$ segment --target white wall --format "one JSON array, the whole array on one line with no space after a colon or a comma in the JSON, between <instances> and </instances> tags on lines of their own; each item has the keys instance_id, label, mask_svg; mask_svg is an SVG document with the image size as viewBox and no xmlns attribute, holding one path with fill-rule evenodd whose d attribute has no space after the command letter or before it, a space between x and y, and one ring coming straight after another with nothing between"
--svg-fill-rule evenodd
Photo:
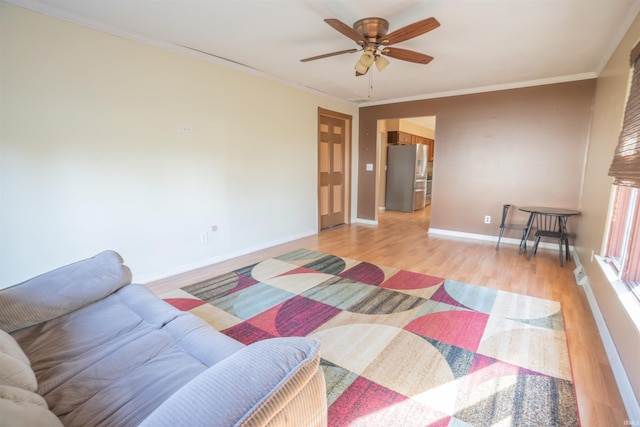
<instances>
[{"instance_id":1,"label":"white wall","mask_svg":"<svg viewBox=\"0 0 640 427\"><path fill-rule=\"evenodd\" d=\"M357 108L260 78L100 32L0 2L1 47L0 212L0 287L5 287L61 265L109 248L120 252L137 277L152 277L317 232L316 148L318 106L354 116L353 129L358 129ZM209 243L200 243L200 234L208 233ZM208 231L213 224L220 228L216 233Z\"/></svg>"}]
</instances>

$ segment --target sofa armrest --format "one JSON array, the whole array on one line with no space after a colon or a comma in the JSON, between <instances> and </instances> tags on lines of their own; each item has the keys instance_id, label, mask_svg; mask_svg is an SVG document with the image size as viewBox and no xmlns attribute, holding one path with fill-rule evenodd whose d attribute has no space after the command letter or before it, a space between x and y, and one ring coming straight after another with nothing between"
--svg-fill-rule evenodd
<instances>
[{"instance_id":1,"label":"sofa armrest","mask_svg":"<svg viewBox=\"0 0 640 427\"><path fill-rule=\"evenodd\" d=\"M201 426L263 426L286 419L289 426L325 426L327 421L327 406L324 376L320 367L319 342L303 338L275 338L257 342L248 346L206 370L175 393L143 421L139 427L188 425L192 427Z\"/></svg>"},{"instance_id":2,"label":"sofa armrest","mask_svg":"<svg viewBox=\"0 0 640 427\"><path fill-rule=\"evenodd\" d=\"M0 328L8 332L12 332L27 327L52 319L76 310L106 297L131 281L131 273L128 267L124 266L121 256L113 251L104 251L91 258L74 263L43 274L11 287L0 290Z\"/></svg>"}]
</instances>

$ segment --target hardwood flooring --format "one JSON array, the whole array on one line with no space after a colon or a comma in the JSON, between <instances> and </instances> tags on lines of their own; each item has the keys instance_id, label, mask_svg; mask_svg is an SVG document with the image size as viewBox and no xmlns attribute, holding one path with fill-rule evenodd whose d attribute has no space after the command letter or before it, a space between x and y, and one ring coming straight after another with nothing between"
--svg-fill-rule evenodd
<instances>
[{"instance_id":1,"label":"hardwood flooring","mask_svg":"<svg viewBox=\"0 0 640 427\"><path fill-rule=\"evenodd\" d=\"M314 250L382 265L395 267L464 282L558 301L562 304L581 422L584 427L613 426L624 426L628 418L583 288L576 284L573 274L574 262L567 262L564 267L560 267L556 250L542 249L529 261L518 253L518 246L502 243L497 252L494 243L431 235L427 234L430 211L428 207L416 213L380 212L378 226L356 224L339 226L305 238L148 284L152 291L161 293L299 248Z\"/></svg>"}]
</instances>

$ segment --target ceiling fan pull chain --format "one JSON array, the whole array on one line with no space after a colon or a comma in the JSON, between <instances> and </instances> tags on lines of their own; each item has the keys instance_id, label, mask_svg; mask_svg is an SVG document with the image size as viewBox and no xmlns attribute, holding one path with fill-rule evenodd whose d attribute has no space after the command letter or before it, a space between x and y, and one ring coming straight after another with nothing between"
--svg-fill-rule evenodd
<instances>
[{"instance_id":1,"label":"ceiling fan pull chain","mask_svg":"<svg viewBox=\"0 0 640 427\"><path fill-rule=\"evenodd\" d=\"M368 99L371 100L373 99L373 72L369 72L369 82L368 95Z\"/></svg>"}]
</instances>

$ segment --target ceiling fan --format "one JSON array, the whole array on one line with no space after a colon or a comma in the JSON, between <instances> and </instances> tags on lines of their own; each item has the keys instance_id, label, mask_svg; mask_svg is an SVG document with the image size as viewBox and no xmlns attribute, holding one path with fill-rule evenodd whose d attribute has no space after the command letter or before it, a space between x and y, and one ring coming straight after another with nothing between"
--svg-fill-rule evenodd
<instances>
[{"instance_id":1,"label":"ceiling fan","mask_svg":"<svg viewBox=\"0 0 640 427\"><path fill-rule=\"evenodd\" d=\"M422 64L427 64L434 58L428 55L413 51L389 46L421 35L439 27L440 23L433 17L418 21L387 34L389 23L384 18L370 17L358 20L350 27L337 19L325 19L326 23L347 37L355 41L361 47L343 50L302 59L301 62L306 62L347 53L363 51L362 55L355 66L356 76L364 75L374 63L380 72L389 62L383 55L397 59Z\"/></svg>"}]
</instances>

